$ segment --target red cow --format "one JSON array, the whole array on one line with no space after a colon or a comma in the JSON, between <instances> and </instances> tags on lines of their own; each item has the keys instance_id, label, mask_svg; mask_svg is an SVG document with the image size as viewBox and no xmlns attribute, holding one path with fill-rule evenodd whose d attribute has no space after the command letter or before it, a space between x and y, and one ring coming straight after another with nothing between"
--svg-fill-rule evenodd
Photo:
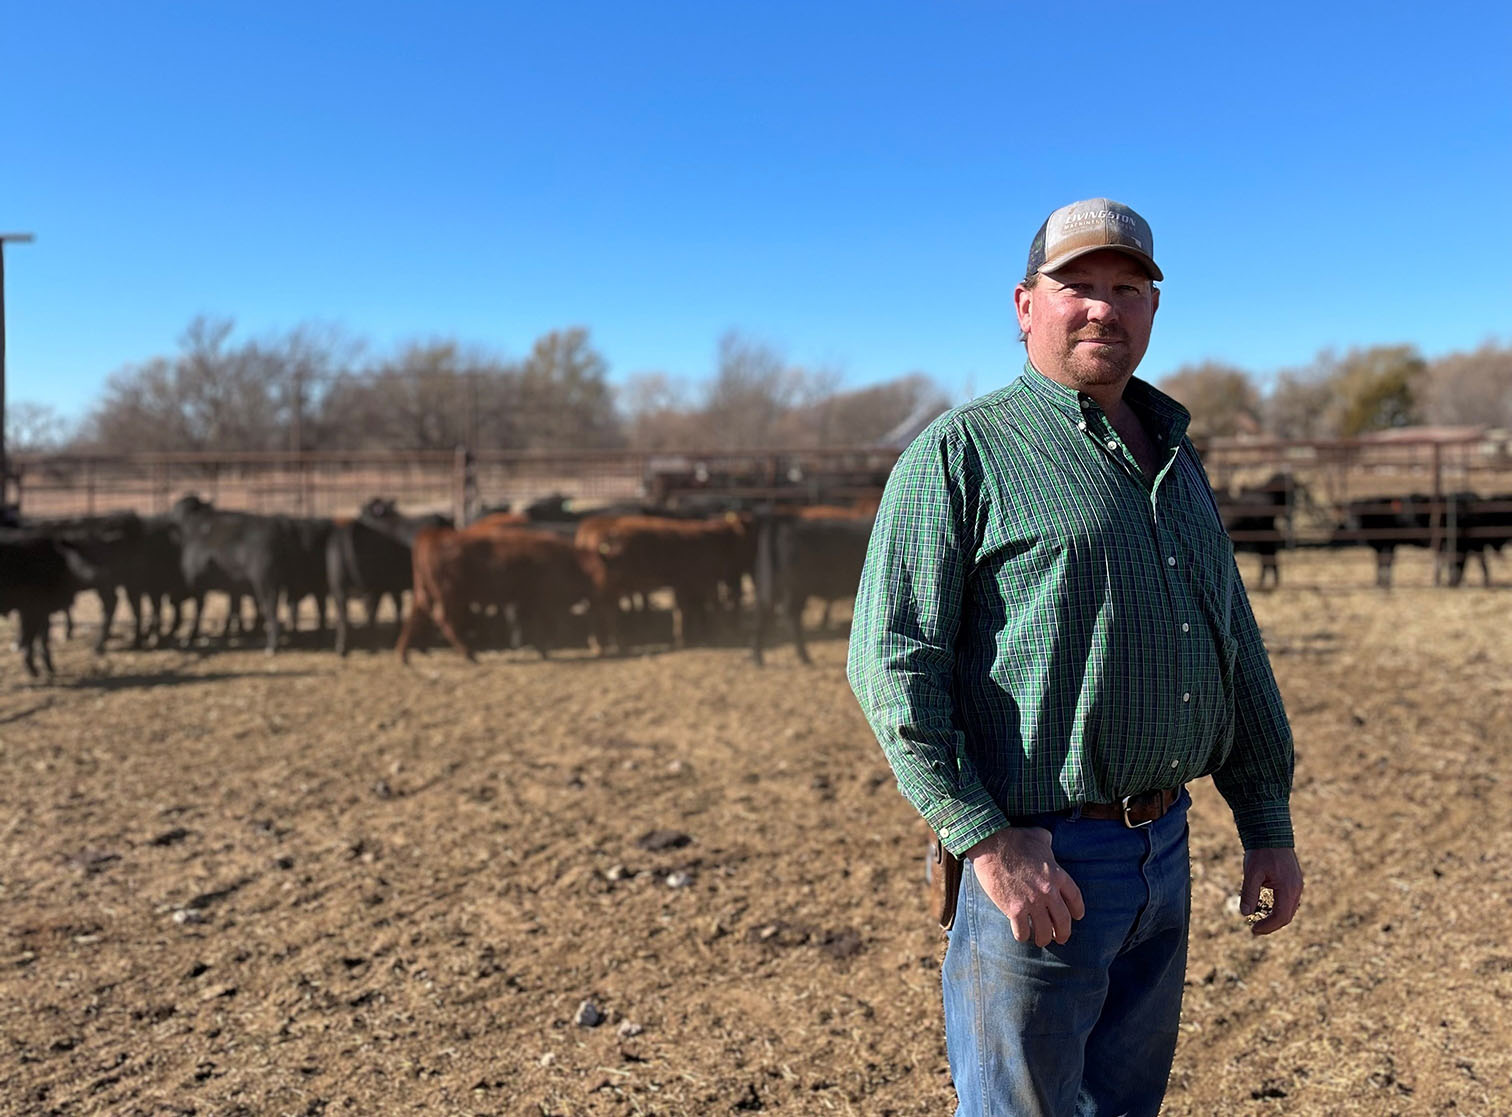
<instances>
[{"instance_id":1,"label":"red cow","mask_svg":"<svg viewBox=\"0 0 1512 1117\"><path fill-rule=\"evenodd\" d=\"M602 625L604 573L602 560L556 535L509 526L479 524L463 530L429 528L417 533L412 548L413 600L396 648L407 664L409 646L428 620L434 622L448 641L471 661L477 660L460 631L471 605L513 606L523 639L546 658L567 612L586 598L595 622ZM599 650L603 652L606 641L599 635Z\"/></svg>"},{"instance_id":2,"label":"red cow","mask_svg":"<svg viewBox=\"0 0 1512 1117\"><path fill-rule=\"evenodd\" d=\"M719 597L719 586L723 584L738 607L743 576L751 570L755 545L744 518L731 514L702 520L679 520L648 516L590 516L579 523L575 539L578 548L601 557L606 573L606 598L612 607L620 597L670 588L675 594L674 646L684 646L690 627L700 630Z\"/></svg>"}]
</instances>

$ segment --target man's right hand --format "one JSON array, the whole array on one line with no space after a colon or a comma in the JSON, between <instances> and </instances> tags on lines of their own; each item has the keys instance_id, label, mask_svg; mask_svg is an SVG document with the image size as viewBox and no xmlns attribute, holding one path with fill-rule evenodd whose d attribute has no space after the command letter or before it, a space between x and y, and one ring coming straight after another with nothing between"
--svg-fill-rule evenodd
<instances>
[{"instance_id":1,"label":"man's right hand","mask_svg":"<svg viewBox=\"0 0 1512 1117\"><path fill-rule=\"evenodd\" d=\"M1041 827L1009 828L994 833L964 853L971 862L979 885L1009 919L1016 942L1026 942L1032 937L1036 945L1043 948L1053 941L1064 944L1070 937L1072 920L1083 918L1086 909L1078 885L1054 860L1050 831Z\"/></svg>"}]
</instances>

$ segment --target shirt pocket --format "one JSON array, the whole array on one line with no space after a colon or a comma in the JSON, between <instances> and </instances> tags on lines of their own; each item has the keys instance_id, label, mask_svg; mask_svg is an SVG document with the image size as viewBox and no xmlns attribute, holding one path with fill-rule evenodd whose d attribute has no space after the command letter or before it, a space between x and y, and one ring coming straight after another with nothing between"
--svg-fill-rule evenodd
<instances>
[{"instance_id":1,"label":"shirt pocket","mask_svg":"<svg viewBox=\"0 0 1512 1117\"><path fill-rule=\"evenodd\" d=\"M1232 597L1235 591L1236 570L1233 542L1214 517L1197 514L1186 516L1181 535L1185 547L1193 591L1207 614L1217 635L1221 638L1230 636Z\"/></svg>"}]
</instances>

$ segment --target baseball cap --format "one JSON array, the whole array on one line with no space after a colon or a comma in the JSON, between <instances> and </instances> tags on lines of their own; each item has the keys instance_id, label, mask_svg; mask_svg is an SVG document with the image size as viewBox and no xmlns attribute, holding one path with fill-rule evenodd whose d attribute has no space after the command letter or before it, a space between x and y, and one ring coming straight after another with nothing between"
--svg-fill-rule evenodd
<instances>
[{"instance_id":1,"label":"baseball cap","mask_svg":"<svg viewBox=\"0 0 1512 1117\"><path fill-rule=\"evenodd\" d=\"M1153 237L1148 223L1130 207L1107 198L1093 198L1071 203L1052 212L1037 232L1031 244L1026 276L1052 271L1087 253L1105 249L1120 251L1137 259L1154 280L1163 280L1163 275L1153 258Z\"/></svg>"}]
</instances>

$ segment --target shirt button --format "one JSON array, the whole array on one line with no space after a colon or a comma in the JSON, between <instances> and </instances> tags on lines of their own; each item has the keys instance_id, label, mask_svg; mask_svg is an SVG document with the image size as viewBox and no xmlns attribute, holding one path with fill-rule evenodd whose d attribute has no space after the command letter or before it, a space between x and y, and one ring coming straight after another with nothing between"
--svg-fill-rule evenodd
<instances>
[{"instance_id":1,"label":"shirt button","mask_svg":"<svg viewBox=\"0 0 1512 1117\"><path fill-rule=\"evenodd\" d=\"M1109 440L1106 445L1110 451L1118 451L1119 445L1116 440Z\"/></svg>"},{"instance_id":2,"label":"shirt button","mask_svg":"<svg viewBox=\"0 0 1512 1117\"><path fill-rule=\"evenodd\" d=\"M1077 424L1079 430L1085 432L1088 428L1088 423L1084 420Z\"/></svg>"},{"instance_id":3,"label":"shirt button","mask_svg":"<svg viewBox=\"0 0 1512 1117\"><path fill-rule=\"evenodd\" d=\"M949 827L942 827L939 832L939 836L943 838L949 836Z\"/></svg>"},{"instance_id":4,"label":"shirt button","mask_svg":"<svg viewBox=\"0 0 1512 1117\"><path fill-rule=\"evenodd\" d=\"M1167 561L1168 565L1174 567L1176 564L1176 560L1175 556L1168 556Z\"/></svg>"},{"instance_id":5,"label":"shirt button","mask_svg":"<svg viewBox=\"0 0 1512 1117\"><path fill-rule=\"evenodd\" d=\"M1178 765L1178 760L1173 759L1170 764L1170 768L1175 769Z\"/></svg>"},{"instance_id":6,"label":"shirt button","mask_svg":"<svg viewBox=\"0 0 1512 1117\"><path fill-rule=\"evenodd\" d=\"M1190 631L1190 626L1188 622L1183 622L1181 626L1182 633L1186 633Z\"/></svg>"},{"instance_id":7,"label":"shirt button","mask_svg":"<svg viewBox=\"0 0 1512 1117\"><path fill-rule=\"evenodd\" d=\"M1182 698L1182 702L1186 703L1190 702L1191 696L1190 692L1184 692Z\"/></svg>"}]
</instances>

